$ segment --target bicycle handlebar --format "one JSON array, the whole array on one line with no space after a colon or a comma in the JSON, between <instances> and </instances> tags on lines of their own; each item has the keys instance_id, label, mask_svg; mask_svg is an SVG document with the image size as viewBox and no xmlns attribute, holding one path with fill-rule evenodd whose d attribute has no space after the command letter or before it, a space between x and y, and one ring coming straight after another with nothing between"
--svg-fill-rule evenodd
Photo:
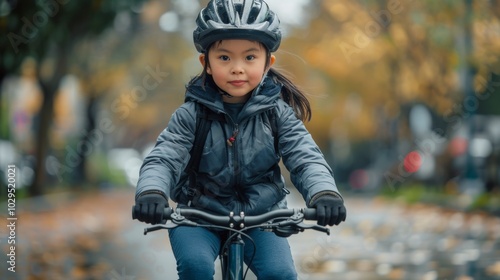
<instances>
[{"instance_id":1,"label":"bicycle handlebar","mask_svg":"<svg viewBox=\"0 0 500 280\"><path fill-rule=\"evenodd\" d=\"M164 220L171 220L175 225L200 226L192 219L199 219L211 225L241 230L245 228L256 226L266 227L268 222L277 219L283 219L274 227L295 225L302 229L313 229L325 232L328 234L330 229L316 225L307 225L302 223L303 220L317 220L316 215L316 208L310 208L279 209L258 215L252 216L245 216L244 212L237 215L231 212L226 216L212 214L193 208L178 208L174 209L169 207L164 209L163 216ZM158 225L145 229L144 233L167 228L165 225ZM136 220L135 212L132 210L132 217Z\"/></svg>"},{"instance_id":2,"label":"bicycle handlebar","mask_svg":"<svg viewBox=\"0 0 500 280\"><path fill-rule=\"evenodd\" d=\"M203 211L191 208L178 208L175 210L171 208L165 208L164 213L164 218L168 219L172 219L172 214L177 214L190 219L200 219L211 224L219 226L229 226L231 223L236 224L244 223L245 226L253 226L261 224L277 218L289 218L294 215L300 213L304 214L304 219L309 220L316 220L316 208L290 209L280 209L253 216L246 216L242 213L238 215L231 213L227 216L214 215Z\"/></svg>"}]
</instances>

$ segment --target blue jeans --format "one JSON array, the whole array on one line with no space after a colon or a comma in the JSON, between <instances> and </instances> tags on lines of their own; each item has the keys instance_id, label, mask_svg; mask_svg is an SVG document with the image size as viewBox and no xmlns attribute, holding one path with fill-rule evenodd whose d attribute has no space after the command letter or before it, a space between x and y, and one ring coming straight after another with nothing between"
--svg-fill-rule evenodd
<instances>
[{"instance_id":1,"label":"blue jeans","mask_svg":"<svg viewBox=\"0 0 500 280\"><path fill-rule=\"evenodd\" d=\"M215 261L218 256L222 240L221 233L202 228L182 226L169 230L169 236L174 255L176 259L178 275L180 280L198 280L213 279L215 271ZM265 232L258 229L253 229L245 232L254 240L256 247L256 253L250 268L259 280L272 279L295 280L297 277L289 245L286 238L279 237L271 232ZM251 241L244 237L245 247L244 246L245 253L244 260L247 265L254 251Z\"/></svg>"}]
</instances>

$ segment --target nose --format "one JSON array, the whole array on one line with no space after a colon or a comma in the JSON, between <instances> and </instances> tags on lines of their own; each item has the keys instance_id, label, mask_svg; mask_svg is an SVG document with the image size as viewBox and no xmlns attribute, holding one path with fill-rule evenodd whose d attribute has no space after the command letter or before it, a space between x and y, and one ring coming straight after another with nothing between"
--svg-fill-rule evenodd
<instances>
[{"instance_id":1,"label":"nose","mask_svg":"<svg viewBox=\"0 0 500 280\"><path fill-rule=\"evenodd\" d=\"M239 74L243 74L244 70L243 69L239 63L235 63L231 69L231 74L237 75Z\"/></svg>"}]
</instances>

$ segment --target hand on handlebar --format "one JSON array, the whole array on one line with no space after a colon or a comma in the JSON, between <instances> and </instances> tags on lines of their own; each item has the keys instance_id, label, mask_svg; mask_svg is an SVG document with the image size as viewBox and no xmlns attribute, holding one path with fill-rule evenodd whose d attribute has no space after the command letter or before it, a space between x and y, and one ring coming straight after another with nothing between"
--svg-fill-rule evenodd
<instances>
[{"instance_id":1,"label":"hand on handlebar","mask_svg":"<svg viewBox=\"0 0 500 280\"><path fill-rule=\"evenodd\" d=\"M152 224L157 224L162 223L163 219L163 212L166 207L168 207L168 202L162 195L154 193L143 195L136 199L136 204L133 208L133 217L140 221Z\"/></svg>"},{"instance_id":2,"label":"hand on handlebar","mask_svg":"<svg viewBox=\"0 0 500 280\"><path fill-rule=\"evenodd\" d=\"M318 225L325 226L327 225L331 226L339 224L346 219L346 209L343 200L339 197L332 195L323 195L317 199L312 207L315 207L317 210L317 217Z\"/></svg>"},{"instance_id":3,"label":"hand on handlebar","mask_svg":"<svg viewBox=\"0 0 500 280\"><path fill-rule=\"evenodd\" d=\"M161 229L170 229L179 226L199 226L209 228L226 228L230 230L245 230L253 228L260 228L264 230L274 232L279 236L286 237L303 231L309 229L320 231L330 234L329 229L321 225L303 223L304 220L316 220L316 216L317 210L312 208L294 209L279 209L253 216L237 215L230 213L227 215L214 215L198 209L187 207L189 208L176 208L178 209L167 208L163 209L162 220L169 220L172 222L165 225L156 225L145 229L144 234ZM133 206L133 219L139 218L138 206ZM192 221L191 219L199 219L206 222L201 224Z\"/></svg>"}]
</instances>

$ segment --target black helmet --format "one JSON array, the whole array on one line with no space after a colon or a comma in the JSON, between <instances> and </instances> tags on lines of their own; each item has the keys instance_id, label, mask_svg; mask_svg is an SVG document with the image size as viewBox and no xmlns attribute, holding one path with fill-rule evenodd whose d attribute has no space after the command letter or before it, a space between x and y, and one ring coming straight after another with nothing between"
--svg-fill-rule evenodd
<instances>
[{"instance_id":1,"label":"black helmet","mask_svg":"<svg viewBox=\"0 0 500 280\"><path fill-rule=\"evenodd\" d=\"M197 27L193 33L194 43L198 52L205 53L210 45L217 41L227 39L243 39L254 40L263 43L270 52L275 52L279 47L281 40L281 32L279 28L279 20L276 14L270 10L267 4L261 0L211 0L206 7L200 13L196 21Z\"/></svg>"}]
</instances>

